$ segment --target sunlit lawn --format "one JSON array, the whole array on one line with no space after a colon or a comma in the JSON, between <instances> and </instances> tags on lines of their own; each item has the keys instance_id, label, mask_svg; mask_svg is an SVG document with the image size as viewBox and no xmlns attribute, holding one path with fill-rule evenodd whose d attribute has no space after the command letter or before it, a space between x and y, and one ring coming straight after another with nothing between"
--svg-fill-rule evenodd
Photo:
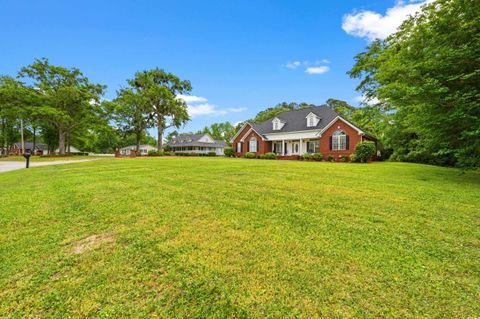
<instances>
[{"instance_id":1,"label":"sunlit lawn","mask_svg":"<svg viewBox=\"0 0 480 319\"><path fill-rule=\"evenodd\" d=\"M396 163L352 164L183 157L110 160L40 167L0 174L0 317L72 317L116 318L125 317L232 317L377 318L384 317L463 318L480 316L480 173L422 165Z\"/></svg>"}]
</instances>

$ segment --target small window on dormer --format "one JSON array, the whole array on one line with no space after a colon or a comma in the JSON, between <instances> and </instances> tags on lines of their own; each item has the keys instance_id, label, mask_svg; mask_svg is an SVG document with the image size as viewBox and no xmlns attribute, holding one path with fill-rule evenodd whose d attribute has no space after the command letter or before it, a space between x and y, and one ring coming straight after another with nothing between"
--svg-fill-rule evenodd
<instances>
[{"instance_id":1,"label":"small window on dormer","mask_svg":"<svg viewBox=\"0 0 480 319\"><path fill-rule=\"evenodd\" d=\"M311 127L316 126L317 122L317 117L315 115L311 114L307 117L307 127Z\"/></svg>"},{"instance_id":2,"label":"small window on dormer","mask_svg":"<svg viewBox=\"0 0 480 319\"><path fill-rule=\"evenodd\" d=\"M279 130L280 128L280 124L278 120L274 120L273 123L273 130Z\"/></svg>"}]
</instances>

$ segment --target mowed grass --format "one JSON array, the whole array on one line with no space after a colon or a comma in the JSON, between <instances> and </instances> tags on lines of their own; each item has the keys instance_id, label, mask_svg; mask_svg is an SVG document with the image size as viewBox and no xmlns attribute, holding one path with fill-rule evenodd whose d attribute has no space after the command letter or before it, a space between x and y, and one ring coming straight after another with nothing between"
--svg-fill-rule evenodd
<instances>
[{"instance_id":1,"label":"mowed grass","mask_svg":"<svg viewBox=\"0 0 480 319\"><path fill-rule=\"evenodd\" d=\"M350 164L210 158L147 158L143 159L118 159L34 168L0 174L0 313L2 317L22 318L26 317L51 318L81 317L112 318L126 317L309 318L319 317L338 318L463 318L480 316L480 173L431 166L401 163Z\"/></svg>"}]
</instances>

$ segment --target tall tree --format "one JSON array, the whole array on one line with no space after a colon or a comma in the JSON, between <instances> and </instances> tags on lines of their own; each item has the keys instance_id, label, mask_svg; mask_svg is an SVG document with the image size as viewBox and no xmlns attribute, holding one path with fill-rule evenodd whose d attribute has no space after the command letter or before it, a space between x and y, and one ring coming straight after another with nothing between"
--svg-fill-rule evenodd
<instances>
[{"instance_id":1,"label":"tall tree","mask_svg":"<svg viewBox=\"0 0 480 319\"><path fill-rule=\"evenodd\" d=\"M466 167L480 167L480 31L480 2L475 0L438 0L423 7L421 11L404 22L397 32L383 41L378 40L373 42L366 51L356 56L356 63L350 72L350 76L362 79L358 89L371 98L375 96L385 102L382 107L392 111L394 129L390 131L389 138L395 146L395 156L400 159L446 165L456 165Z\"/></svg>"},{"instance_id":2,"label":"tall tree","mask_svg":"<svg viewBox=\"0 0 480 319\"><path fill-rule=\"evenodd\" d=\"M163 150L163 133L166 128L173 126L178 128L189 120L186 103L181 99L177 98L177 95L189 93L192 89L189 81L180 79L176 76L156 67L155 69L137 72L134 79L128 80L131 90L139 97L139 101L150 115L154 122L154 124L157 128L157 146L159 150Z\"/></svg>"},{"instance_id":3,"label":"tall tree","mask_svg":"<svg viewBox=\"0 0 480 319\"><path fill-rule=\"evenodd\" d=\"M64 155L67 137L78 127L85 127L96 121L101 110L100 97L103 93L105 87L98 84L92 84L78 69L74 68L70 69L58 66L51 65L48 60L44 59L38 59L32 64L21 69L18 76L27 80L31 83L31 87L37 92L37 96L36 107L32 109L32 116L41 118L53 124L58 129L58 134L59 152Z\"/></svg>"},{"instance_id":4,"label":"tall tree","mask_svg":"<svg viewBox=\"0 0 480 319\"><path fill-rule=\"evenodd\" d=\"M151 125L151 117L144 103L142 103L141 98L132 88L123 88L117 92L117 97L114 101L105 103L107 108L111 110L115 114L114 118L118 126L125 136L132 134L135 136L135 141L136 149L138 152L142 136L145 134L146 129Z\"/></svg>"}]
</instances>

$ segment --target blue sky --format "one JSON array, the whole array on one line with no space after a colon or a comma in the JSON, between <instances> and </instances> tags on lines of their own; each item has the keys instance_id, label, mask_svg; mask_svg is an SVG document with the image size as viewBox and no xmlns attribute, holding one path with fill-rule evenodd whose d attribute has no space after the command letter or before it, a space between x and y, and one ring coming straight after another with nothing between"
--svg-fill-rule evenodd
<instances>
[{"instance_id":1,"label":"blue sky","mask_svg":"<svg viewBox=\"0 0 480 319\"><path fill-rule=\"evenodd\" d=\"M359 105L359 94L355 90L358 81L350 79L345 73L353 66L355 55L363 50L372 38L388 36L408 14L418 10L419 2L386 0L382 1L355 0L333 1L206 1L8 1L0 0L0 74L15 75L20 68L31 63L35 58L46 57L52 64L79 68L93 82L105 84L109 88L104 98L113 98L116 92L136 71L159 67L191 81L193 88L189 102L192 119L182 130L194 131L214 122L232 121L232 123L253 117L257 112L283 101L322 104L330 97L345 100L355 105Z\"/></svg>"}]
</instances>

